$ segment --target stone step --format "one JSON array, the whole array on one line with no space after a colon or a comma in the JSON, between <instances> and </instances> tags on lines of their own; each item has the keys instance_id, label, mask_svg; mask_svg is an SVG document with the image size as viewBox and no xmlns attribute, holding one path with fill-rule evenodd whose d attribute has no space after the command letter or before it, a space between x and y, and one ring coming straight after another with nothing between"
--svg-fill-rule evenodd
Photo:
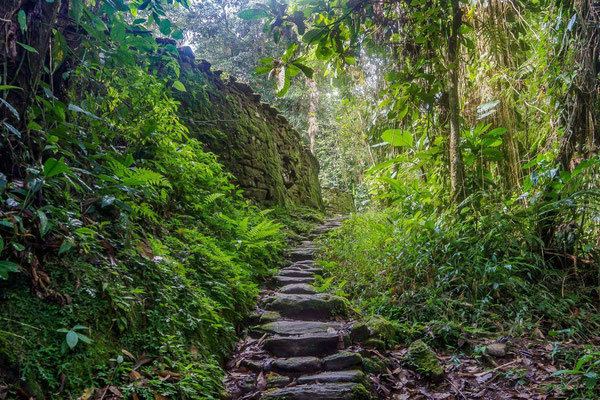
<instances>
[{"instance_id":1,"label":"stone step","mask_svg":"<svg viewBox=\"0 0 600 400\"><path fill-rule=\"evenodd\" d=\"M343 323L331 321L326 322L314 321L290 320L282 320L261 325L251 328L253 332L255 332L260 335L266 333L283 336L299 335L306 334L331 333L336 333L342 329Z\"/></svg>"},{"instance_id":2,"label":"stone step","mask_svg":"<svg viewBox=\"0 0 600 400\"><path fill-rule=\"evenodd\" d=\"M300 284L293 284L282 286L279 290L280 293L291 294L315 294L317 293L315 287L311 285L302 283Z\"/></svg>"},{"instance_id":3,"label":"stone step","mask_svg":"<svg viewBox=\"0 0 600 400\"><path fill-rule=\"evenodd\" d=\"M316 249L317 247L317 246L314 242L310 241L306 241L301 244L293 249L290 250L292 251L306 249Z\"/></svg>"},{"instance_id":4,"label":"stone step","mask_svg":"<svg viewBox=\"0 0 600 400\"><path fill-rule=\"evenodd\" d=\"M321 268L319 264L312 260L303 260L305 261L301 261L295 262L283 268L305 269L312 269L316 268L319 269Z\"/></svg>"},{"instance_id":5,"label":"stone step","mask_svg":"<svg viewBox=\"0 0 600 400\"><path fill-rule=\"evenodd\" d=\"M325 356L334 353L341 347L342 349L350 343L349 337L340 336L336 333L321 333L317 334L308 334L296 336L272 336L267 338L264 343L265 349L277 357L319 356Z\"/></svg>"},{"instance_id":6,"label":"stone step","mask_svg":"<svg viewBox=\"0 0 600 400\"><path fill-rule=\"evenodd\" d=\"M305 249L297 249L293 251L288 254L289 259L293 261L299 261L312 260L314 255L316 251L316 249L312 248L309 248Z\"/></svg>"},{"instance_id":7,"label":"stone step","mask_svg":"<svg viewBox=\"0 0 600 400\"><path fill-rule=\"evenodd\" d=\"M312 373L320 370L322 366L322 362L319 358L312 356L302 357L280 358L274 360L271 364L272 369L278 372L290 374L305 373Z\"/></svg>"},{"instance_id":8,"label":"stone step","mask_svg":"<svg viewBox=\"0 0 600 400\"><path fill-rule=\"evenodd\" d=\"M335 316L343 316L347 315L347 310L345 301L341 297L325 293L305 295L301 294L290 294L278 293L264 300L264 309L278 312L282 317L304 320L315 320L330 319Z\"/></svg>"},{"instance_id":9,"label":"stone step","mask_svg":"<svg viewBox=\"0 0 600 400\"><path fill-rule=\"evenodd\" d=\"M362 369L363 360L360 354L342 350L323 358L319 358L314 356L279 358L273 360L270 365L270 368L279 373L290 374L296 375L302 373L308 373L315 374L319 372Z\"/></svg>"},{"instance_id":10,"label":"stone step","mask_svg":"<svg viewBox=\"0 0 600 400\"><path fill-rule=\"evenodd\" d=\"M345 371L329 371L311 375L307 375L301 376L297 378L297 384L322 383L350 382L363 382L365 377L363 372L359 370L347 370Z\"/></svg>"},{"instance_id":11,"label":"stone step","mask_svg":"<svg viewBox=\"0 0 600 400\"><path fill-rule=\"evenodd\" d=\"M342 223L336 223L333 223L322 225L314 229L311 233L311 234L326 233L334 230L337 229L342 226ZM306 241L310 243L311 240Z\"/></svg>"},{"instance_id":12,"label":"stone step","mask_svg":"<svg viewBox=\"0 0 600 400\"><path fill-rule=\"evenodd\" d=\"M323 370L328 371L335 371L361 367L363 362L362 356L360 354L347 351L340 351L336 353L326 357L322 359L322 366Z\"/></svg>"},{"instance_id":13,"label":"stone step","mask_svg":"<svg viewBox=\"0 0 600 400\"><path fill-rule=\"evenodd\" d=\"M310 284L314 283L316 279L315 280L314 276L308 277L299 277L279 276L275 276L274 278L278 287L280 287L292 284Z\"/></svg>"},{"instance_id":14,"label":"stone step","mask_svg":"<svg viewBox=\"0 0 600 400\"><path fill-rule=\"evenodd\" d=\"M289 377L271 373L267 376L266 381L266 385L267 389L275 388L279 388L287 386L290 382L290 378Z\"/></svg>"},{"instance_id":15,"label":"stone step","mask_svg":"<svg viewBox=\"0 0 600 400\"><path fill-rule=\"evenodd\" d=\"M322 270L322 267L317 263L311 260L313 262L309 263L295 263L281 269L288 269L309 270Z\"/></svg>"},{"instance_id":16,"label":"stone step","mask_svg":"<svg viewBox=\"0 0 600 400\"><path fill-rule=\"evenodd\" d=\"M366 400L370 398L369 394L362 384L353 383L338 383L316 384L300 385L282 388L267 392L262 395L261 399L266 400L357 400Z\"/></svg>"},{"instance_id":17,"label":"stone step","mask_svg":"<svg viewBox=\"0 0 600 400\"><path fill-rule=\"evenodd\" d=\"M296 266L291 266L282 268L278 271L299 271L310 272L314 274L321 274L322 272L322 268L318 266L308 265L300 265Z\"/></svg>"},{"instance_id":18,"label":"stone step","mask_svg":"<svg viewBox=\"0 0 600 400\"><path fill-rule=\"evenodd\" d=\"M315 274L311 271L307 269L308 270L298 269L290 269L287 268L279 270L278 275L278 276L295 277L314 277Z\"/></svg>"},{"instance_id":19,"label":"stone step","mask_svg":"<svg viewBox=\"0 0 600 400\"><path fill-rule=\"evenodd\" d=\"M279 313L272 311L256 310L251 313L247 321L252 325L266 324L267 323L279 320L281 319L281 315Z\"/></svg>"}]
</instances>

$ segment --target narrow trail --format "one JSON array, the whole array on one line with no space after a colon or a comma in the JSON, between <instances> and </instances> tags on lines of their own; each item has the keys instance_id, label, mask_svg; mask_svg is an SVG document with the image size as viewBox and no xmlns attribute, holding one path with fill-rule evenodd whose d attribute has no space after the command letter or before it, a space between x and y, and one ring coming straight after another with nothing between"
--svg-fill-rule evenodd
<instances>
[{"instance_id":1,"label":"narrow trail","mask_svg":"<svg viewBox=\"0 0 600 400\"><path fill-rule=\"evenodd\" d=\"M288 254L289 265L281 269L275 279L275 290L266 290L262 292L259 306L252 318L249 337L239 342L234 356L228 365L228 378L225 384L231 399L263 399L310 400L367 399L371 397L365 387L366 382L361 355L352 351L351 329L352 325L345 301L340 297L326 293L318 293L312 285L316 276L323 272L313 259L316 249L312 239L340 227L344 217L331 218L313 231L308 240Z\"/></svg>"}]
</instances>

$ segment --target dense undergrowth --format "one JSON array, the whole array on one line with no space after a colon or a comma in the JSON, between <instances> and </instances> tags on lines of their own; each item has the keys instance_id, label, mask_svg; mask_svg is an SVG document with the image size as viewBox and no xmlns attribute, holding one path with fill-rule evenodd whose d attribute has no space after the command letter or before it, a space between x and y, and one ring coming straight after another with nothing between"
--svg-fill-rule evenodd
<instances>
[{"instance_id":1,"label":"dense undergrowth","mask_svg":"<svg viewBox=\"0 0 600 400\"><path fill-rule=\"evenodd\" d=\"M1 317L0 330L0 378L12 386L0 389L11 398L25 394L39 398L73 398L91 396L94 390L120 391L124 396L145 399L166 398L217 398L221 389L221 363L236 339L236 328L254 304L258 283L270 274L284 245L284 225L293 230L311 226L302 221L303 209L295 216L277 209L275 219L247 202L213 155L205 152L198 141L187 136L187 130L178 117L178 104L171 96L166 79L145 72L154 59L123 57L123 51L105 49L102 59L94 52L71 73L70 90L63 102L54 96L50 87L42 83L43 92L28 112L29 127L24 139L35 145L12 149L17 172L11 176L0 174L1 215L0 266Z\"/></svg>"},{"instance_id":2,"label":"dense undergrowth","mask_svg":"<svg viewBox=\"0 0 600 400\"><path fill-rule=\"evenodd\" d=\"M390 206L353 216L341 229L323 240L324 264L333 284L343 288L365 312L379 314L399 322L403 340L425 337L437 345L456 347L459 339L467 337L471 333L487 334L533 335L536 328L545 333L565 332L583 341L593 336L600 323L597 311L597 249L594 243L596 223L594 216L598 205L598 195L590 178L577 175L586 167L582 164L577 173L563 175L560 182L548 175L543 177L541 166L526 182L531 192L516 199L499 202L495 193L482 191L468 199L458 208L438 208L431 194L405 191L395 197ZM540 233L545 221L551 217L560 228L553 232L552 246L544 245ZM386 201L392 192L386 191ZM595 160L584 165L595 165Z\"/></svg>"}]
</instances>

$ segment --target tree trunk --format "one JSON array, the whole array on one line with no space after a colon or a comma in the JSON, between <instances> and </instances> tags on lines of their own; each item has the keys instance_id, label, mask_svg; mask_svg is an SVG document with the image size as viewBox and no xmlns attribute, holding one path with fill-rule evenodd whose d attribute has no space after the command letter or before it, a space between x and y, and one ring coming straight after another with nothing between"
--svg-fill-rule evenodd
<instances>
[{"instance_id":1,"label":"tree trunk","mask_svg":"<svg viewBox=\"0 0 600 400\"><path fill-rule=\"evenodd\" d=\"M4 44L0 61L6 69L3 83L18 86L23 90L17 91L9 91L9 99L13 99L15 108L20 111L24 111L23 107L27 106L39 81L48 50L59 7L62 2L58 1L49 2L45 0L9 0L0 5L0 18L2 18L0 32L0 43ZM27 20L27 30L22 33L17 17L20 10L25 13ZM35 52L29 51L18 45L18 41L34 48Z\"/></svg>"},{"instance_id":2,"label":"tree trunk","mask_svg":"<svg viewBox=\"0 0 600 400\"><path fill-rule=\"evenodd\" d=\"M315 154L315 150L316 136L319 126L318 125L317 113L318 101L318 92L314 80L307 78L306 82L309 89L309 103L308 126L308 134L310 145L310 150L313 155Z\"/></svg>"},{"instance_id":3,"label":"tree trunk","mask_svg":"<svg viewBox=\"0 0 600 400\"><path fill-rule=\"evenodd\" d=\"M564 135L561 140L559 151L559 161L563 170L572 170L575 166L572 160L575 155L586 157L596 153L600 145L600 140L597 136L599 129L599 122L597 105L600 89L598 82L598 75L600 71L600 32L598 28L600 21L600 8L591 0L578 0L573 3L577 17L577 21L573 43L575 47L575 56L574 65L569 65L568 68L577 68L577 73L573 81L565 106L566 111L565 120L566 124Z\"/></svg>"},{"instance_id":4,"label":"tree trunk","mask_svg":"<svg viewBox=\"0 0 600 400\"><path fill-rule=\"evenodd\" d=\"M464 177L464 168L460 146L460 110L458 89L459 59L459 44L458 39L459 31L462 21L462 12L460 8L459 0L452 0L452 31L448 41L449 99L449 116L450 122L449 145L449 154L451 195L454 203L458 203L463 200L465 196Z\"/></svg>"},{"instance_id":5,"label":"tree trunk","mask_svg":"<svg viewBox=\"0 0 600 400\"><path fill-rule=\"evenodd\" d=\"M18 165L15 161L14 156L26 144L29 149L33 148L32 142L26 129L25 113L35 94L42 72L60 4L59 0L51 2L44 0L3 0L0 4L0 42L2 49L0 56L0 63L2 67L2 84L17 86L20 90L8 90L1 93L2 97L13 106L19 116L18 118L6 107L0 108L0 120L10 124L21 131L22 139L18 139L12 132L4 131L8 139L4 146L0 146L0 170L5 171L13 175L21 175ZM20 11L24 11L26 18L26 30L22 32L18 17ZM16 42L24 43L36 51L28 51Z\"/></svg>"}]
</instances>

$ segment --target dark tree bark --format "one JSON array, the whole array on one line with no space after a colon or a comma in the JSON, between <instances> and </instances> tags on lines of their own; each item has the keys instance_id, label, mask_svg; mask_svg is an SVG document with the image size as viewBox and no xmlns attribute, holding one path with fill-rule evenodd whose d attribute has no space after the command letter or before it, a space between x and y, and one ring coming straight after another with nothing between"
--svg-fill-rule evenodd
<instances>
[{"instance_id":1,"label":"dark tree bark","mask_svg":"<svg viewBox=\"0 0 600 400\"><path fill-rule=\"evenodd\" d=\"M0 63L2 67L2 84L18 86L22 90L9 90L2 92L2 97L12 105L17 111L19 118L15 117L7 107L0 108L0 120L7 122L23 132L26 125L25 112L35 94L43 69L57 15L61 2L57 0L52 2L44 0L3 0L0 4L0 42L2 49L0 56ZM13 133L8 132L9 142L0 147L0 170L9 174L19 175L18 166L14 159L14 155L28 139L24 134L22 140L18 140ZM24 12L27 19L26 30L22 31L18 18L20 10ZM16 42L23 43L35 49L35 51L28 51Z\"/></svg>"},{"instance_id":2,"label":"dark tree bark","mask_svg":"<svg viewBox=\"0 0 600 400\"><path fill-rule=\"evenodd\" d=\"M458 203L465 198L464 175L464 168L460 146L460 110L458 89L459 73L459 43L458 38L460 27L462 23L462 11L460 8L459 0L452 0L452 31L448 41L449 86L448 94L450 127L449 138L449 155L450 173L451 193L454 203Z\"/></svg>"},{"instance_id":3,"label":"dark tree bark","mask_svg":"<svg viewBox=\"0 0 600 400\"><path fill-rule=\"evenodd\" d=\"M309 89L309 104L308 127L308 134L310 145L310 150L313 155L315 154L316 135L319 127L318 122L317 114L318 102L318 92L314 80L307 78L306 82Z\"/></svg>"},{"instance_id":4,"label":"dark tree bark","mask_svg":"<svg viewBox=\"0 0 600 400\"><path fill-rule=\"evenodd\" d=\"M572 170L574 166L573 157L577 155L585 157L595 154L600 146L598 113L600 108L598 103L599 99L600 86L598 80L600 69L600 31L598 27L600 23L600 4L591 0L576 0L574 4L574 9L577 16L574 39L575 53L575 64L567 67L578 69L565 105L566 112L565 117L565 132L560 144L559 161L563 170Z\"/></svg>"}]
</instances>

